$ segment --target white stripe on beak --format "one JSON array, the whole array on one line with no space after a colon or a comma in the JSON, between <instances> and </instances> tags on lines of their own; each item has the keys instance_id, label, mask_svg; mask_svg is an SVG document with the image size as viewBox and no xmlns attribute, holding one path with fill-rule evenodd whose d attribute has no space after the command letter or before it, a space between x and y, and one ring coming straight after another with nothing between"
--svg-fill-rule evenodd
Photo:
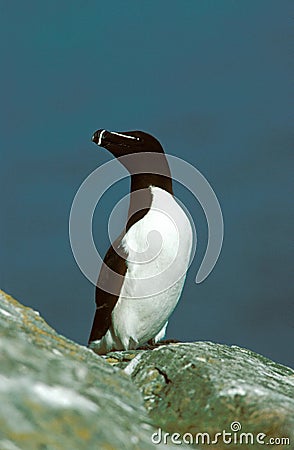
<instances>
[{"instance_id":1,"label":"white stripe on beak","mask_svg":"<svg viewBox=\"0 0 294 450\"><path fill-rule=\"evenodd\" d=\"M102 130L99 136L98 145L99 147L101 145L102 141L103 135L106 131L107 130Z\"/></svg>"}]
</instances>

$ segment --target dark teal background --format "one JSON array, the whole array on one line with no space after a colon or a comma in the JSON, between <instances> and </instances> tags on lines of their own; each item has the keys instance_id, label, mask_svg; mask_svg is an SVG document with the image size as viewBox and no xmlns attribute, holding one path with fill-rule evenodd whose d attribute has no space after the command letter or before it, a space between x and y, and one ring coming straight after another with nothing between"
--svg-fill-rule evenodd
<instances>
[{"instance_id":1,"label":"dark teal background","mask_svg":"<svg viewBox=\"0 0 294 450\"><path fill-rule=\"evenodd\" d=\"M181 300L170 321L168 336L184 340L208 340L247 347L288 365L294 364L293 291L290 251L293 234L292 196L290 182L292 148L290 83L291 77L291 0L267 0L101 1L94 0L50 1L2 1L0 2L1 82L1 287L27 305L39 310L48 322L60 332L81 343L87 342L94 311L94 288L78 269L71 252L68 235L68 217L74 195L84 178L112 156L90 142L92 132L98 128L114 130L143 130L155 135L162 143L166 151L195 165L212 184L222 207L225 225L224 247L215 269L204 283L196 286L194 279L205 249L207 235L205 218L200 207L186 189L176 186L176 195L186 204L197 225L199 242L198 253L189 271ZM107 219L114 205L129 189L127 180L112 188L98 206L94 221L96 245L103 254L109 245L107 238Z\"/></svg>"}]
</instances>

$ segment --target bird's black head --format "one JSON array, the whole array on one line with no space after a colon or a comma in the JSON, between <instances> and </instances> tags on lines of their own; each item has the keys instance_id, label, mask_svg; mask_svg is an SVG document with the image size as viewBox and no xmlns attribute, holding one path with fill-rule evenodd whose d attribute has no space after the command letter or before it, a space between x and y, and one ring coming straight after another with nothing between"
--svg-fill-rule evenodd
<instances>
[{"instance_id":1,"label":"bird's black head","mask_svg":"<svg viewBox=\"0 0 294 450\"><path fill-rule=\"evenodd\" d=\"M158 140L151 135L141 131L113 132L101 129L96 131L92 137L92 141L101 147L103 147L110 151L129 172L131 176L132 191L147 188L152 185L160 187L172 193L172 184L170 171L167 160L162 147Z\"/></svg>"},{"instance_id":2,"label":"bird's black head","mask_svg":"<svg viewBox=\"0 0 294 450\"><path fill-rule=\"evenodd\" d=\"M158 140L149 134L141 131L113 132L101 129L95 132L92 137L92 141L98 145L105 148L111 152L114 156L118 158L122 156L131 154L147 152L164 153L163 149L161 145Z\"/></svg>"}]
</instances>

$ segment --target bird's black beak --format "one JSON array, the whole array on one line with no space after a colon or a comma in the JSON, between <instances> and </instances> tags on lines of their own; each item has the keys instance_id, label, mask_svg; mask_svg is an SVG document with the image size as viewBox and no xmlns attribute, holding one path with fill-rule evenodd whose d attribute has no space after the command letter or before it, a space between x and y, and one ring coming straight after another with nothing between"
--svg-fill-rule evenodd
<instances>
[{"instance_id":1,"label":"bird's black beak","mask_svg":"<svg viewBox=\"0 0 294 450\"><path fill-rule=\"evenodd\" d=\"M92 141L93 142L97 144L98 142L98 135L97 130L93 135L91 139Z\"/></svg>"},{"instance_id":2,"label":"bird's black beak","mask_svg":"<svg viewBox=\"0 0 294 450\"><path fill-rule=\"evenodd\" d=\"M103 137L105 134L106 132L107 134L106 130L101 129L96 131L95 131L92 137L92 141L98 145L100 146L102 145Z\"/></svg>"},{"instance_id":3,"label":"bird's black beak","mask_svg":"<svg viewBox=\"0 0 294 450\"><path fill-rule=\"evenodd\" d=\"M132 135L136 132L111 132L104 129L100 129L95 132L92 137L92 141L98 145L102 147L107 148L112 145L123 147L129 147L132 142L136 142L141 141L139 137Z\"/></svg>"}]
</instances>

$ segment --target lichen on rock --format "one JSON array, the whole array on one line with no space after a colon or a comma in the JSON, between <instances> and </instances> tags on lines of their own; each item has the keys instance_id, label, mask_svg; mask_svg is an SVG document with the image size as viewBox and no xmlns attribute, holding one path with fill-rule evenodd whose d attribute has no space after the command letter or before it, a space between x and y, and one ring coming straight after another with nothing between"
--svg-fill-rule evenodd
<instances>
[{"instance_id":1,"label":"lichen on rock","mask_svg":"<svg viewBox=\"0 0 294 450\"><path fill-rule=\"evenodd\" d=\"M246 349L207 342L160 344L153 349L112 352L102 357L96 355L90 350L69 340L55 332L36 312L23 306L0 290L0 450L42 450L143 449L207 448L207 438L213 448L238 450L263 448L256 441L257 435L263 435L263 444L267 444L271 449L294 448L294 371ZM240 444L241 433L250 441ZM217 443L212 442L219 432ZM222 432L227 433L225 443ZM270 443L270 439L276 439L275 444ZM229 444L229 432L233 440Z\"/></svg>"},{"instance_id":2,"label":"lichen on rock","mask_svg":"<svg viewBox=\"0 0 294 450\"><path fill-rule=\"evenodd\" d=\"M121 370L112 366L87 348L79 345L59 335L32 309L23 306L0 290L0 450L39 450L146 449L154 448L150 438L155 431L144 407L140 392L127 375ZM176 447L169 445L170 450Z\"/></svg>"},{"instance_id":3,"label":"lichen on rock","mask_svg":"<svg viewBox=\"0 0 294 450\"><path fill-rule=\"evenodd\" d=\"M232 438L238 439L241 433L251 433L256 446L256 436L261 433L266 435L263 439L265 444L272 439L278 440L287 437L285 448L294 448L294 371L253 352L236 346L231 347L210 342L196 342L194 343L181 343L158 346L152 351L147 351L143 354L138 351L133 360L127 363L126 351L124 360L118 363L131 377L142 393L146 407L154 425L172 433L192 433L195 437L196 433L208 433L212 441L215 434L224 431L232 433ZM234 438L233 427L237 421L241 428ZM232 448L220 441L217 449ZM271 446L271 448L282 448L280 444ZM248 448L239 445L235 448ZM116 353L111 353L113 359Z\"/></svg>"}]
</instances>

